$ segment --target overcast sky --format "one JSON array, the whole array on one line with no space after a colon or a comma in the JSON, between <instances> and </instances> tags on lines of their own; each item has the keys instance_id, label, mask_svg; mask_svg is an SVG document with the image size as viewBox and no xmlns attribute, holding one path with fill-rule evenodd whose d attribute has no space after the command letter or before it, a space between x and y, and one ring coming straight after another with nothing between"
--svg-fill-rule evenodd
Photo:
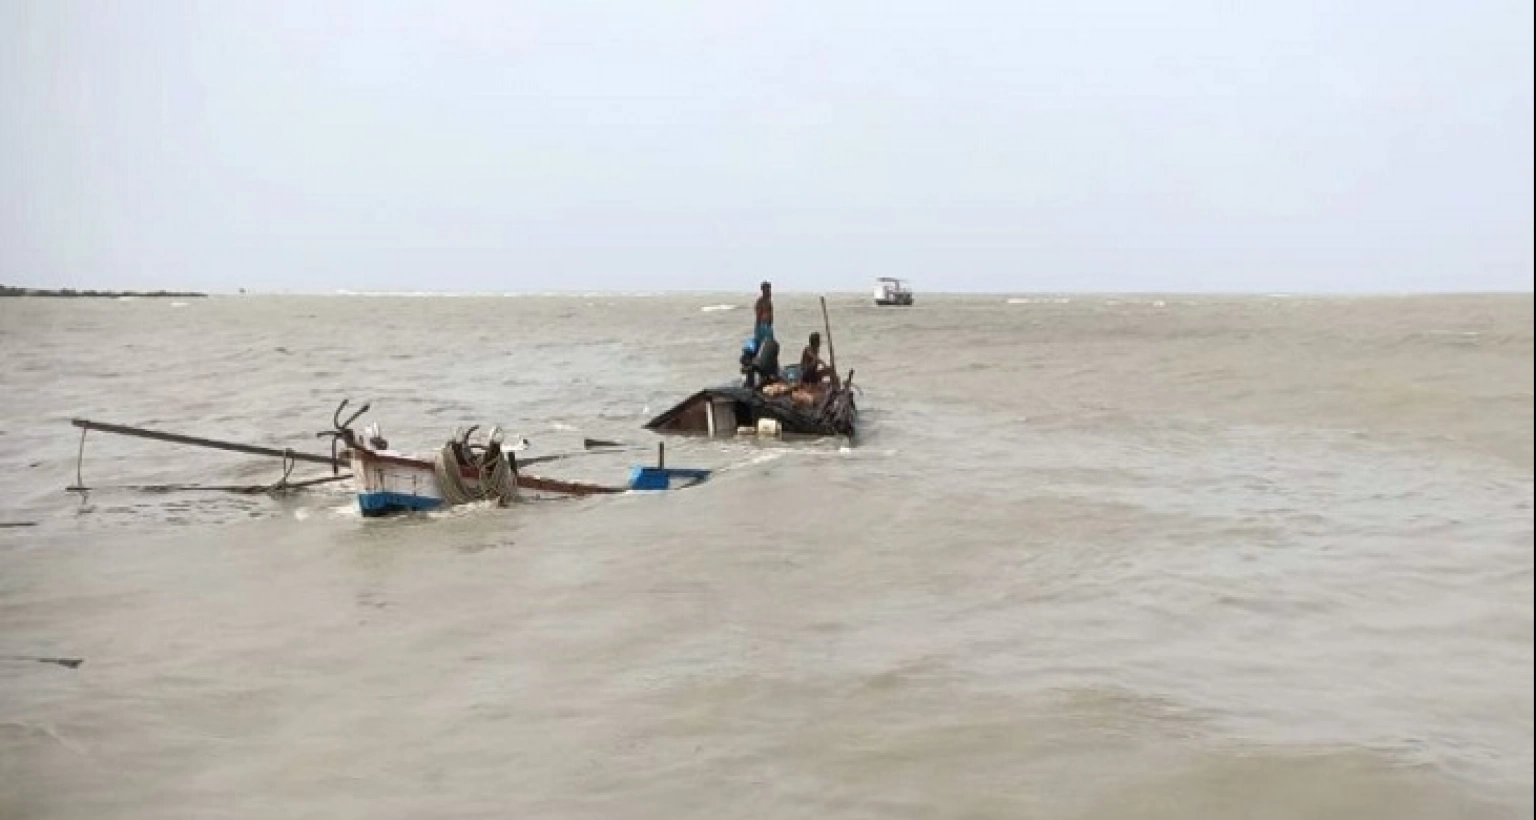
<instances>
[{"instance_id":1,"label":"overcast sky","mask_svg":"<svg viewBox=\"0 0 1536 820\"><path fill-rule=\"evenodd\" d=\"M1533 25L1531 0L1337 0L1007 2L1003 0L779 0L751 2L236 0L0 0L0 282L37 285L277 290L753 289L765 277L787 290L864 290L878 274L911 277L918 291L1279 291L1530 290L1533 264Z\"/></svg>"}]
</instances>

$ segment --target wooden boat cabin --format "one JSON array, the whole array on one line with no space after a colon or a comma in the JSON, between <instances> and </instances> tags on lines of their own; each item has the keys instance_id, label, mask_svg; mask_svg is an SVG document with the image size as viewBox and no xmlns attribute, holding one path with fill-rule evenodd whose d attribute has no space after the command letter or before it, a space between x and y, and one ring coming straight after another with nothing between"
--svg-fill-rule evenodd
<instances>
[{"instance_id":1,"label":"wooden boat cabin","mask_svg":"<svg viewBox=\"0 0 1536 820\"><path fill-rule=\"evenodd\" d=\"M655 432L723 437L754 435L766 437L819 437L844 436L851 439L856 435L857 410L851 384L797 385L790 381L775 381L757 390L740 384L703 389L648 422L644 427Z\"/></svg>"}]
</instances>

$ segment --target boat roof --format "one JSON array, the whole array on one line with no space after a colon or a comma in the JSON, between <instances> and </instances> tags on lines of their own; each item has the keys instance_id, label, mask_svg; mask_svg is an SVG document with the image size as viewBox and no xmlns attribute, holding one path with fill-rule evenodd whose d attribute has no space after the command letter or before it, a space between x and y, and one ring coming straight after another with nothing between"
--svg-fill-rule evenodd
<instances>
[{"instance_id":1,"label":"boat roof","mask_svg":"<svg viewBox=\"0 0 1536 820\"><path fill-rule=\"evenodd\" d=\"M898 278L892 277L878 277L877 281L881 282L904 283L906 280Z\"/></svg>"}]
</instances>

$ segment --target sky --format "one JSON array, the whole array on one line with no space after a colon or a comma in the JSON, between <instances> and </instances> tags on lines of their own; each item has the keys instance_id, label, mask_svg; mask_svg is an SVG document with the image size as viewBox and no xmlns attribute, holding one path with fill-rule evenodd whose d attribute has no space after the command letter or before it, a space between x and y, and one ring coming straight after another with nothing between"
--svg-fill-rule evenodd
<instances>
[{"instance_id":1,"label":"sky","mask_svg":"<svg viewBox=\"0 0 1536 820\"><path fill-rule=\"evenodd\" d=\"M588 0L261 0L0 0L0 282L33 286L278 291L752 290L765 278L782 290L864 291L876 276L905 276L921 291L1387 292L1532 289L1533 257L1533 4L1528 0L1378 0L1006 2L1002 0L778 0L768 3Z\"/></svg>"}]
</instances>

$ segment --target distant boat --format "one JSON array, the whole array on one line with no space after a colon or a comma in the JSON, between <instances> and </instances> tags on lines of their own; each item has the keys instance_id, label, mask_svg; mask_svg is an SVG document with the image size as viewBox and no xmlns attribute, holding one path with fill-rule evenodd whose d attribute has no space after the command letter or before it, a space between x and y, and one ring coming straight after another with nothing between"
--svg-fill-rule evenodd
<instances>
[{"instance_id":1,"label":"distant boat","mask_svg":"<svg viewBox=\"0 0 1536 820\"><path fill-rule=\"evenodd\" d=\"M903 280L887 277L882 277L877 280L874 292L876 306L912 306L914 302L914 296L908 284Z\"/></svg>"}]
</instances>

